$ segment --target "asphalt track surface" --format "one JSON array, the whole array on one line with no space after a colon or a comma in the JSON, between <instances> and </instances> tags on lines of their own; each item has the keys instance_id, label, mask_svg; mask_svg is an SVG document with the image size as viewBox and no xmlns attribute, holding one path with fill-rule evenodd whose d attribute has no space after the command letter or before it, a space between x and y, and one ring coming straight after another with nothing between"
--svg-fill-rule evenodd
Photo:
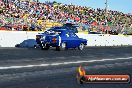
<instances>
[{"instance_id":1,"label":"asphalt track surface","mask_svg":"<svg viewBox=\"0 0 132 88\"><path fill-rule=\"evenodd\" d=\"M81 64L86 70L87 74L127 74L132 75L132 48L131 46L127 47L88 47L84 49L86 50L81 51L73 49L68 50L64 51L55 51L55 49L51 49L47 51L45 50L43 51L39 49L27 48L0 48L0 88L132 88L132 83L124 84L85 84L81 85L77 83L76 78L77 69Z\"/></svg>"}]
</instances>

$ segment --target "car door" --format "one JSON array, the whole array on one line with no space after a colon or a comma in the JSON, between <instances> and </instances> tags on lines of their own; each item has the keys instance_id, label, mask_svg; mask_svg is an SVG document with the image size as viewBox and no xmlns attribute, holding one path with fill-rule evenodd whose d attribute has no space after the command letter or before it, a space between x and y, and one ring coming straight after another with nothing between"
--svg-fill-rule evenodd
<instances>
[{"instance_id":1,"label":"car door","mask_svg":"<svg viewBox=\"0 0 132 88\"><path fill-rule=\"evenodd\" d=\"M64 43L65 41L67 44L67 48L71 48L73 44L72 39L73 41L73 37L72 37L70 32L68 30L65 35Z\"/></svg>"},{"instance_id":2,"label":"car door","mask_svg":"<svg viewBox=\"0 0 132 88\"><path fill-rule=\"evenodd\" d=\"M80 40L78 36L74 33L72 33L73 40L71 41L73 41L73 45L74 47L78 47L80 43Z\"/></svg>"},{"instance_id":3,"label":"car door","mask_svg":"<svg viewBox=\"0 0 132 88\"><path fill-rule=\"evenodd\" d=\"M71 32L70 33L70 47L72 48L76 48L77 47L79 43L79 39L77 35L75 33Z\"/></svg>"}]
</instances>

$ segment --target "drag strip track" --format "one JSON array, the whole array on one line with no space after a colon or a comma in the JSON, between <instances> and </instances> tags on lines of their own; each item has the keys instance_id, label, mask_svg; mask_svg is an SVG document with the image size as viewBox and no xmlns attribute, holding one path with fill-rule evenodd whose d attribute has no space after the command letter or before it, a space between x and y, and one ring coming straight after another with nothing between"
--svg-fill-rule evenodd
<instances>
[{"instance_id":1,"label":"drag strip track","mask_svg":"<svg viewBox=\"0 0 132 88\"><path fill-rule=\"evenodd\" d=\"M76 77L77 67L81 65L85 68L88 74L128 74L132 75L132 68L131 70L132 64L132 47L128 46L130 47L87 47L85 50L81 51L73 49L68 50L64 51L55 51L55 49L51 49L47 51L45 50L36 49L30 48L0 48L0 88L81 88L89 88L87 87L94 88L107 88L111 88L115 87L120 88L131 88L132 84L87 84L81 85L77 84L76 79Z\"/></svg>"}]
</instances>

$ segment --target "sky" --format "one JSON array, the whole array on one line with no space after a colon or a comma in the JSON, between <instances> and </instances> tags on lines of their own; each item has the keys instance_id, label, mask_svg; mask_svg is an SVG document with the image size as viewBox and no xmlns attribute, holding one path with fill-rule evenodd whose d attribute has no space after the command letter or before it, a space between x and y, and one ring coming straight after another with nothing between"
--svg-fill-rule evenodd
<instances>
[{"instance_id":1,"label":"sky","mask_svg":"<svg viewBox=\"0 0 132 88\"><path fill-rule=\"evenodd\" d=\"M90 7L96 9L96 8L100 8L104 9L105 8L105 4L106 0L38 0L41 2L49 1L53 2L51 1L55 1L65 4L71 4L72 2L73 5L77 5ZM119 12L127 13L131 13L132 15L132 0L108 0L108 10L121 11Z\"/></svg>"}]
</instances>

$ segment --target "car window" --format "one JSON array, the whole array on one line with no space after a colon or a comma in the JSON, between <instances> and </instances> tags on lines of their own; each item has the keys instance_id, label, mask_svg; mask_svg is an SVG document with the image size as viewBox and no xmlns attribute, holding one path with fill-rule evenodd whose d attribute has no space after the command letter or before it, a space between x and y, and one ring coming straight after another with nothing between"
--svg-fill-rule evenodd
<instances>
[{"instance_id":1,"label":"car window","mask_svg":"<svg viewBox=\"0 0 132 88\"><path fill-rule=\"evenodd\" d=\"M66 32L66 36L69 37L70 37L70 33L68 32Z\"/></svg>"},{"instance_id":2,"label":"car window","mask_svg":"<svg viewBox=\"0 0 132 88\"><path fill-rule=\"evenodd\" d=\"M70 36L73 37L79 37L74 33L70 33Z\"/></svg>"},{"instance_id":3,"label":"car window","mask_svg":"<svg viewBox=\"0 0 132 88\"><path fill-rule=\"evenodd\" d=\"M77 38L79 37L75 34L74 33L74 37L78 37Z\"/></svg>"}]
</instances>

